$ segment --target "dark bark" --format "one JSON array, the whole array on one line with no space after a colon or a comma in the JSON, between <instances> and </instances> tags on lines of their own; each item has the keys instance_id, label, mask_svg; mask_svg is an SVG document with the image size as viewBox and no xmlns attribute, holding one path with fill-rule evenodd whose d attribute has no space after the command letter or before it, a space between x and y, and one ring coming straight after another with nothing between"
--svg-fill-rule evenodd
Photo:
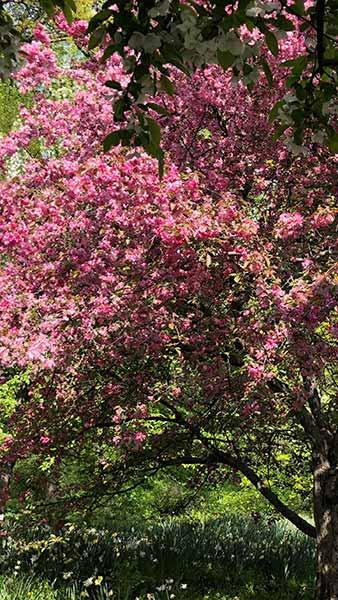
<instances>
[{"instance_id":1,"label":"dark bark","mask_svg":"<svg viewBox=\"0 0 338 600\"><path fill-rule=\"evenodd\" d=\"M315 451L314 456L314 513L316 529L317 563L316 600L338 600L338 473L336 457L337 453L332 448L326 446L322 447L320 452Z\"/></svg>"}]
</instances>

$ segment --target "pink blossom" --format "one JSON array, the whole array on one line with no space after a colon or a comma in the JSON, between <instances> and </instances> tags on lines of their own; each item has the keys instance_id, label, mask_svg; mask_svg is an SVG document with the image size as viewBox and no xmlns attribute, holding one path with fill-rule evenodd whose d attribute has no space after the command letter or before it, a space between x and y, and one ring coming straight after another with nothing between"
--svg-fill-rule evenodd
<instances>
[{"instance_id":1,"label":"pink blossom","mask_svg":"<svg viewBox=\"0 0 338 600\"><path fill-rule=\"evenodd\" d=\"M275 237L283 239L296 238L301 234L303 226L304 219L300 212L294 212L292 213L282 213L279 218L275 228Z\"/></svg>"},{"instance_id":2,"label":"pink blossom","mask_svg":"<svg viewBox=\"0 0 338 600\"><path fill-rule=\"evenodd\" d=\"M50 441L50 437L46 436L41 436L40 439L40 443L43 445L47 445L49 444L51 440Z\"/></svg>"},{"instance_id":3,"label":"pink blossom","mask_svg":"<svg viewBox=\"0 0 338 600\"><path fill-rule=\"evenodd\" d=\"M50 45L50 37L47 32L44 26L40 24L39 24L37 25L36 25L33 31L33 34L36 39L46 45Z\"/></svg>"},{"instance_id":4,"label":"pink blossom","mask_svg":"<svg viewBox=\"0 0 338 600\"><path fill-rule=\"evenodd\" d=\"M252 363L247 366L247 370L249 375L252 379L256 381L260 381L264 378L265 372L264 366L259 364Z\"/></svg>"},{"instance_id":5,"label":"pink blossom","mask_svg":"<svg viewBox=\"0 0 338 600\"><path fill-rule=\"evenodd\" d=\"M145 433L140 431L134 435L134 441L136 446L139 447L141 446L146 439L147 437Z\"/></svg>"},{"instance_id":6,"label":"pink blossom","mask_svg":"<svg viewBox=\"0 0 338 600\"><path fill-rule=\"evenodd\" d=\"M312 216L311 223L314 227L319 228L326 227L330 225L334 222L337 211L328 207L320 207Z\"/></svg>"},{"instance_id":7,"label":"pink blossom","mask_svg":"<svg viewBox=\"0 0 338 600\"><path fill-rule=\"evenodd\" d=\"M115 408L115 413L112 419L113 422L118 424L119 423L122 421L124 415L124 411L122 407L118 406L116 407Z\"/></svg>"}]
</instances>

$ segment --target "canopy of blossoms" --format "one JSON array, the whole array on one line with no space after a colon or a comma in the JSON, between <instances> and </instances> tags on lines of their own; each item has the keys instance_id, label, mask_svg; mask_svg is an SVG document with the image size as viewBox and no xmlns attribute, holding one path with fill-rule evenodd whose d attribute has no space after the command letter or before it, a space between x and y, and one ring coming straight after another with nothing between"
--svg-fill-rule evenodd
<instances>
[{"instance_id":1,"label":"canopy of blossoms","mask_svg":"<svg viewBox=\"0 0 338 600\"><path fill-rule=\"evenodd\" d=\"M128 85L121 61L115 54L103 66L99 53L86 60L77 57L70 66L59 65L47 32L38 26L35 40L21 48L27 61L16 77L22 93L34 92L34 99L22 108L18 128L0 141L1 171L0 254L0 361L4 383L14 368L28 370L31 384L19 400L8 424L11 433L1 446L5 461L14 461L33 452L61 456L91 439L100 446L100 460L109 463L109 447L134 453L138 449L157 448L166 458L179 455L183 446L193 449L194 427L220 439L221 448L244 443L249 431L282 422L307 403L314 382L323 381L336 355L337 319L333 317L337 299L335 216L337 212L337 159L315 144L295 157L281 141L275 141L266 115L284 88L284 75L276 69L277 88L271 91L264 79L257 82L253 96L241 85L235 87L216 65L199 70L191 80L177 74L177 94L170 100L155 98L169 113L160 117L167 156L164 178L160 181L156 162L137 149L117 147L103 154L102 139L121 124L114 124L111 105L118 92L104 85L107 79ZM80 49L86 27L79 21L70 27L60 20L59 25L74 37ZM293 56L302 40L297 37L284 41L285 58ZM203 456L201 436L194 453ZM191 429L179 425L182 414ZM57 91L66 86L65 98Z\"/></svg>"}]
</instances>

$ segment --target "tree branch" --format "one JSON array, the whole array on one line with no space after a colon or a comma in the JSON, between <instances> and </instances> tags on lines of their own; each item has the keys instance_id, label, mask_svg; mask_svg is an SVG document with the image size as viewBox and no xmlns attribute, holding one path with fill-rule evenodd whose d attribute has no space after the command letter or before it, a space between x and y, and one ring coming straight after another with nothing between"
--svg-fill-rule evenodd
<instances>
[{"instance_id":1,"label":"tree branch","mask_svg":"<svg viewBox=\"0 0 338 600\"><path fill-rule=\"evenodd\" d=\"M250 467L240 459L235 458L222 452L221 455L226 464L238 469L255 487L278 511L283 516L296 526L301 531L306 535L313 538L317 537L315 527L300 516L292 509L285 504L280 499Z\"/></svg>"},{"instance_id":2,"label":"tree branch","mask_svg":"<svg viewBox=\"0 0 338 600\"><path fill-rule=\"evenodd\" d=\"M277 511L306 535L312 538L316 537L316 528L304 519L282 501L249 466L240 459L220 450L215 450L206 457L181 456L176 459L163 462L159 466L163 468L170 466L176 466L184 464L203 464L207 465L220 464L226 465L241 472L254 486L261 495L267 499L269 503L273 505Z\"/></svg>"}]
</instances>

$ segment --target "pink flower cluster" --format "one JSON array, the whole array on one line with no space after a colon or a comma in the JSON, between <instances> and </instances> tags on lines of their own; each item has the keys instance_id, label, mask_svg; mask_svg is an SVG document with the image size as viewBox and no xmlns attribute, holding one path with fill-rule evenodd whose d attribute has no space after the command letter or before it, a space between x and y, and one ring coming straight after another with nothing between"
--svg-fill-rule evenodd
<instances>
[{"instance_id":1,"label":"pink flower cluster","mask_svg":"<svg viewBox=\"0 0 338 600\"><path fill-rule=\"evenodd\" d=\"M276 238L279 238L285 240L292 238L295 238L301 235L304 221L302 214L297 211L296 212L282 213L279 217L274 231Z\"/></svg>"},{"instance_id":2,"label":"pink flower cluster","mask_svg":"<svg viewBox=\"0 0 338 600\"><path fill-rule=\"evenodd\" d=\"M55 54L50 46L50 40L49 36L43 27L39 24L34 31L37 40L22 45L21 52L25 60L25 64L16 75L16 79L19 84L19 90L23 93L33 90L39 90L40 86L48 87L53 79L60 75L61 71L57 65L57 60Z\"/></svg>"}]
</instances>

